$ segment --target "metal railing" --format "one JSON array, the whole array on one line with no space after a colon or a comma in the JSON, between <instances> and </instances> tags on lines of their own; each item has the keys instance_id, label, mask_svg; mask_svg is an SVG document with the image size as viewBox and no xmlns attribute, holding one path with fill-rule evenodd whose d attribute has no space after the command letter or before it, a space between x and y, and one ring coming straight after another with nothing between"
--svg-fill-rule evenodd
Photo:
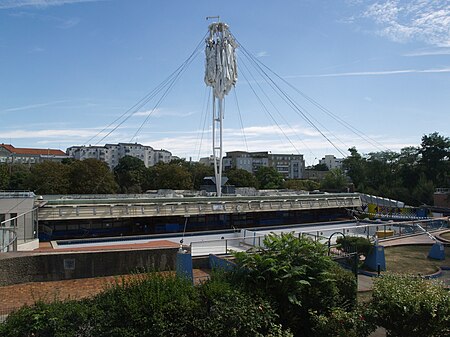
<instances>
[{"instance_id":1,"label":"metal railing","mask_svg":"<svg viewBox=\"0 0 450 337\"><path fill-rule=\"evenodd\" d=\"M25 243L32 240L36 239L38 236L38 227L36 213L37 207L14 217L0 222L0 252L8 252L17 251L17 247L19 243Z\"/></svg>"},{"instance_id":2,"label":"metal railing","mask_svg":"<svg viewBox=\"0 0 450 337\"><path fill-rule=\"evenodd\" d=\"M16 232L14 228L9 228L3 227L1 228L0 229L0 252L6 252L17 251L17 236Z\"/></svg>"},{"instance_id":3,"label":"metal railing","mask_svg":"<svg viewBox=\"0 0 450 337\"><path fill-rule=\"evenodd\" d=\"M338 231L344 233L345 235L360 236L366 237L371 240L377 239L381 241L388 239L396 238L424 233L421 227L428 232L450 227L449 226L449 218L443 218L387 223L346 226L339 228L335 227L327 229L325 225L319 230L309 231L303 228L294 229L290 232L299 237L308 237L315 241L323 243L327 243L330 236ZM266 235L260 234L256 231L246 231L241 232L244 236L229 238L191 242L190 247L193 256L198 256L207 255L211 253L218 254L228 254L233 251L246 251L253 248L259 248L264 247L264 240ZM335 244L336 238L334 238L332 244ZM274 227L274 233L278 228Z\"/></svg>"}]
</instances>

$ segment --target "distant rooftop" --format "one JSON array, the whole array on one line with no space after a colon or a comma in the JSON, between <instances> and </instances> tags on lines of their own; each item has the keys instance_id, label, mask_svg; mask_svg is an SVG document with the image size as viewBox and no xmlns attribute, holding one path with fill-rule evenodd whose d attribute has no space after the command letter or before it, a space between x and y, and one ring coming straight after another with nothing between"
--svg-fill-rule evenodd
<instances>
[{"instance_id":1,"label":"distant rooftop","mask_svg":"<svg viewBox=\"0 0 450 337\"><path fill-rule=\"evenodd\" d=\"M36 195L32 192L28 191L4 191L0 190L0 199L13 198L34 198L35 196Z\"/></svg>"},{"instance_id":2,"label":"distant rooftop","mask_svg":"<svg viewBox=\"0 0 450 337\"><path fill-rule=\"evenodd\" d=\"M58 149L50 149L28 148L16 148L10 144L5 144L1 143L0 146L11 153L15 154L28 155L45 155L62 156L66 156L66 153Z\"/></svg>"}]
</instances>

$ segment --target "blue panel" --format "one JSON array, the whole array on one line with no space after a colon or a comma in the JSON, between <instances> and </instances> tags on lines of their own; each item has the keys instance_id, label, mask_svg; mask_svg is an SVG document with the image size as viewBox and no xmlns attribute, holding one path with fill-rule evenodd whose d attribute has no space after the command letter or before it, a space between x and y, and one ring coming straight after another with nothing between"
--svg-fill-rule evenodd
<instances>
[{"instance_id":1,"label":"blue panel","mask_svg":"<svg viewBox=\"0 0 450 337\"><path fill-rule=\"evenodd\" d=\"M236 264L232 262L225 259L219 257L213 254L209 254L209 260L210 268L213 269L221 269L226 271L230 271L234 269L236 266Z\"/></svg>"},{"instance_id":2,"label":"blue panel","mask_svg":"<svg viewBox=\"0 0 450 337\"><path fill-rule=\"evenodd\" d=\"M366 258L364 265L370 269L374 271L378 271L378 266L380 266L380 270L386 271L386 264L385 260L384 247L379 245L374 245L372 250L371 252Z\"/></svg>"},{"instance_id":3,"label":"blue panel","mask_svg":"<svg viewBox=\"0 0 450 337\"><path fill-rule=\"evenodd\" d=\"M178 277L186 278L187 279L193 282L193 270L192 257L190 253L184 253L186 252L179 251L178 253L177 251L176 266L176 273Z\"/></svg>"}]
</instances>

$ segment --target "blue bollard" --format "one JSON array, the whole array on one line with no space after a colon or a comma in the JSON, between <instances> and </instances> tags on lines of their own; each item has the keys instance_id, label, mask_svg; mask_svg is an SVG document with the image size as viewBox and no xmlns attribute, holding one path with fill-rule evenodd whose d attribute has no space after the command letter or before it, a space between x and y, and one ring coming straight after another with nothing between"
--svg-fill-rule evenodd
<instances>
[{"instance_id":1,"label":"blue bollard","mask_svg":"<svg viewBox=\"0 0 450 337\"><path fill-rule=\"evenodd\" d=\"M371 252L366 258L364 265L370 269L374 271L380 270L385 271L386 269L386 264L385 260L384 247L377 244L375 244Z\"/></svg>"},{"instance_id":2,"label":"blue bollard","mask_svg":"<svg viewBox=\"0 0 450 337\"><path fill-rule=\"evenodd\" d=\"M443 244L439 242L435 242L431 248L428 254L428 258L433 259L440 260L444 260L445 258L445 251L444 246Z\"/></svg>"}]
</instances>

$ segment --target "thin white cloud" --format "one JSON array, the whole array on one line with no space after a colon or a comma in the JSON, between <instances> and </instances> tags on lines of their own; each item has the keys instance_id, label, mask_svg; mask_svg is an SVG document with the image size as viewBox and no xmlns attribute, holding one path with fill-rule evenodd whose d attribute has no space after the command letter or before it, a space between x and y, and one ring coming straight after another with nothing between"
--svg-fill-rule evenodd
<instances>
[{"instance_id":1,"label":"thin white cloud","mask_svg":"<svg viewBox=\"0 0 450 337\"><path fill-rule=\"evenodd\" d=\"M186 112L172 111L164 109L153 109L155 110L140 111L135 113L134 116L150 116L158 118L165 117L182 117L180 118L188 117L196 113L192 111L190 112Z\"/></svg>"},{"instance_id":2,"label":"thin white cloud","mask_svg":"<svg viewBox=\"0 0 450 337\"><path fill-rule=\"evenodd\" d=\"M14 12L8 15L19 19L22 18L29 18L34 19L45 22L51 22L56 23L56 27L62 29L69 29L79 24L80 19L75 17L71 18L64 18L55 16L39 14L35 12L23 11L18 12Z\"/></svg>"},{"instance_id":3,"label":"thin white cloud","mask_svg":"<svg viewBox=\"0 0 450 337\"><path fill-rule=\"evenodd\" d=\"M450 55L450 48L439 48L437 49L430 49L413 51L408 53L406 53L402 56L413 57L429 56L444 55Z\"/></svg>"},{"instance_id":4,"label":"thin white cloud","mask_svg":"<svg viewBox=\"0 0 450 337\"><path fill-rule=\"evenodd\" d=\"M56 105L60 103L69 102L65 100L58 100L60 101L55 101L43 103L32 104L23 106L8 108L0 111L0 113L13 112L17 111L28 110L44 107L49 106Z\"/></svg>"},{"instance_id":5,"label":"thin white cloud","mask_svg":"<svg viewBox=\"0 0 450 337\"><path fill-rule=\"evenodd\" d=\"M450 73L450 67L445 68L429 69L413 69L397 70L375 71L348 72L338 73L319 74L303 75L297 75L285 76L285 78L307 78L318 77L316 78L325 77L338 77L361 76L376 76L389 75L410 74L433 73Z\"/></svg>"},{"instance_id":6,"label":"thin white cloud","mask_svg":"<svg viewBox=\"0 0 450 337\"><path fill-rule=\"evenodd\" d=\"M67 4L71 4L91 2L102 1L106 0L3 0L0 3L0 9L10 9L21 8L32 7L43 8L53 6L59 6Z\"/></svg>"},{"instance_id":7,"label":"thin white cloud","mask_svg":"<svg viewBox=\"0 0 450 337\"><path fill-rule=\"evenodd\" d=\"M72 138L89 137L97 135L98 131L91 129L55 129L33 130L18 129L2 132L1 137L7 139L19 139L42 138L68 137Z\"/></svg>"},{"instance_id":8,"label":"thin white cloud","mask_svg":"<svg viewBox=\"0 0 450 337\"><path fill-rule=\"evenodd\" d=\"M270 56L269 55L267 51L261 51L256 54L256 55L258 58Z\"/></svg>"},{"instance_id":9,"label":"thin white cloud","mask_svg":"<svg viewBox=\"0 0 450 337\"><path fill-rule=\"evenodd\" d=\"M448 0L438 1L416 0L387 0L383 1L377 1L367 6L360 18L372 20L377 26L377 33L394 41L398 42L421 41L431 45L443 47L450 47L450 8Z\"/></svg>"}]
</instances>

